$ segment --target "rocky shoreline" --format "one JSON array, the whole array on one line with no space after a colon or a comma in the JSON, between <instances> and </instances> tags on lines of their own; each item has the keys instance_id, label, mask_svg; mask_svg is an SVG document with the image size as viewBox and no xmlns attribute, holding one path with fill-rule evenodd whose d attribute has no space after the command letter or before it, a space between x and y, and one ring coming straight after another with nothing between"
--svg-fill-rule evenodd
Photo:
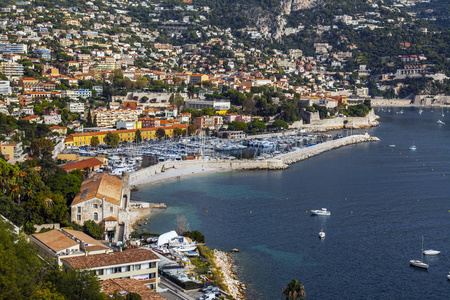
<instances>
[{"instance_id":1,"label":"rocky shoreline","mask_svg":"<svg viewBox=\"0 0 450 300\"><path fill-rule=\"evenodd\" d=\"M244 290L246 289L245 285L240 282L237 277L235 269L235 265L232 259L228 253L214 249L214 262L217 268L220 269L222 276L222 280L223 284L227 286L228 292L233 298L237 300L241 299L245 299L244 294Z\"/></svg>"}]
</instances>

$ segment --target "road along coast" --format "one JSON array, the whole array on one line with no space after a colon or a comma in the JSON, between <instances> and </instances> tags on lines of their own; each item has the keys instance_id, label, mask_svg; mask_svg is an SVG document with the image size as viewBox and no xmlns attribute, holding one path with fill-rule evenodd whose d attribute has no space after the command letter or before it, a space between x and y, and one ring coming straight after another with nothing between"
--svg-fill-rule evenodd
<instances>
[{"instance_id":1,"label":"road along coast","mask_svg":"<svg viewBox=\"0 0 450 300\"><path fill-rule=\"evenodd\" d=\"M364 142L380 141L377 137L373 137L367 134L362 135L354 135L310 146L293 151L286 154L282 154L270 159L256 160L205 160L181 161L176 161L160 163L129 174L129 180L130 186L135 186L149 184L199 175L228 171L239 170L260 170L264 169L271 170L279 170L288 168L290 164L301 161L328 151L348 145Z\"/></svg>"}]
</instances>

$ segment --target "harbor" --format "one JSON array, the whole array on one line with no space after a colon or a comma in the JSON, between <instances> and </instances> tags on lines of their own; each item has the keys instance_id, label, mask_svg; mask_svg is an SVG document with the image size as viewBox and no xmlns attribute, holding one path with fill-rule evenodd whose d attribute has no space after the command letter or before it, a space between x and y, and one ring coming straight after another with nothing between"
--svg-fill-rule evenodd
<instances>
[{"instance_id":1,"label":"harbor","mask_svg":"<svg viewBox=\"0 0 450 300\"><path fill-rule=\"evenodd\" d=\"M370 135L379 137L381 141L374 143L361 143L339 148L291 165L283 171L256 170L245 172L225 172L198 177L189 177L182 180L141 186L133 196L136 200L162 198L167 205L167 209L151 217L147 228L164 232L179 214L185 216L192 229L199 229L205 236L209 247L226 251L237 247L240 252L232 255L240 259L236 270L239 278L246 286L246 299L280 299L280 290L294 277L304 284L308 298L319 299L395 298L400 299L444 299L448 293L448 240L439 234L448 222L448 169L445 163L448 152L448 125L437 126L436 120L442 118L440 109L432 113L428 108L419 116L418 109L404 108L404 115L396 114L400 109L393 108L391 113L380 112L382 126L370 129ZM421 238L423 234L427 246L441 251L439 255L423 258L429 266L428 273L411 267L410 260L420 258ZM311 217L311 209L319 209L325 207L332 212L330 217ZM322 226L326 239L317 238ZM417 151L408 150L414 141Z\"/></svg>"}]
</instances>

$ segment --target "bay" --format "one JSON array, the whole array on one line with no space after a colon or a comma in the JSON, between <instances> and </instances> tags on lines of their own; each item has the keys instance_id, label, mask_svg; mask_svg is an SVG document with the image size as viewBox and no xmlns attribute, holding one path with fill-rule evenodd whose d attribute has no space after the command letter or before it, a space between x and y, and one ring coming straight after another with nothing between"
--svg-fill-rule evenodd
<instances>
[{"instance_id":1,"label":"bay","mask_svg":"<svg viewBox=\"0 0 450 300\"><path fill-rule=\"evenodd\" d=\"M247 299L282 299L281 290L294 277L304 284L308 299L446 299L450 291L450 284L446 276L450 270L450 235L446 232L450 224L450 115L441 116L441 110L425 110L421 116L416 108L406 108L404 114L396 114L399 108L389 112L379 112L381 125L370 129L369 133L380 138L381 142L358 144L344 147L292 165L289 169L280 171L246 171L211 174L140 187L131 197L135 200L167 203L167 210L152 216L144 229L162 233L174 229L177 215L184 215L191 227L205 234L207 246L227 251L237 247L241 252L234 255L238 263L238 272L241 279L248 287ZM427 259L430 265L428 272L409 267L409 259L420 259L422 234L427 248L442 250L441 255ZM310 210L324 207L331 211L331 217L310 216ZM323 241L317 237L322 225L327 236ZM413 144L417 145L417 151L407 150ZM437 125L438 118L449 124Z\"/></svg>"}]
</instances>

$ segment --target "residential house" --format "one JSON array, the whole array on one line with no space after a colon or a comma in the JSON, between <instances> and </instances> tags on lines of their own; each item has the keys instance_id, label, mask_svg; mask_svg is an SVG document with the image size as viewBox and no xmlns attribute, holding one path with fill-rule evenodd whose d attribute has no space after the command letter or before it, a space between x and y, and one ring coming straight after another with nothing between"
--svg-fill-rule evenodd
<instances>
[{"instance_id":1,"label":"residential house","mask_svg":"<svg viewBox=\"0 0 450 300\"><path fill-rule=\"evenodd\" d=\"M218 129L222 127L223 123L223 117L221 116L201 116L203 117L198 117L194 118L194 125L196 129L203 129L207 128L212 129Z\"/></svg>"},{"instance_id":2,"label":"residential house","mask_svg":"<svg viewBox=\"0 0 450 300\"><path fill-rule=\"evenodd\" d=\"M4 156L7 161L12 161L22 156L23 152L22 146L22 142L17 143L13 143L1 142L0 140L0 153Z\"/></svg>"},{"instance_id":3,"label":"residential house","mask_svg":"<svg viewBox=\"0 0 450 300\"><path fill-rule=\"evenodd\" d=\"M30 241L43 255L47 259L61 265L61 258L109 253L113 252L108 246L104 245L99 241L80 231L68 229L54 229L43 233L38 233L30 236Z\"/></svg>"},{"instance_id":4,"label":"residential house","mask_svg":"<svg viewBox=\"0 0 450 300\"><path fill-rule=\"evenodd\" d=\"M158 274L158 264L160 260L151 250L145 249L133 249L120 252L115 252L108 254L102 254L64 258L61 261L69 268L76 270L89 270L95 272L95 273L101 281L110 279L131 278L142 282L150 288L156 290L160 280Z\"/></svg>"},{"instance_id":5,"label":"residential house","mask_svg":"<svg viewBox=\"0 0 450 300\"><path fill-rule=\"evenodd\" d=\"M76 169L81 170L87 170L92 171L97 169L104 164L102 161L96 158L90 158L88 159L69 163L62 165L58 166L68 172L69 172Z\"/></svg>"}]
</instances>

